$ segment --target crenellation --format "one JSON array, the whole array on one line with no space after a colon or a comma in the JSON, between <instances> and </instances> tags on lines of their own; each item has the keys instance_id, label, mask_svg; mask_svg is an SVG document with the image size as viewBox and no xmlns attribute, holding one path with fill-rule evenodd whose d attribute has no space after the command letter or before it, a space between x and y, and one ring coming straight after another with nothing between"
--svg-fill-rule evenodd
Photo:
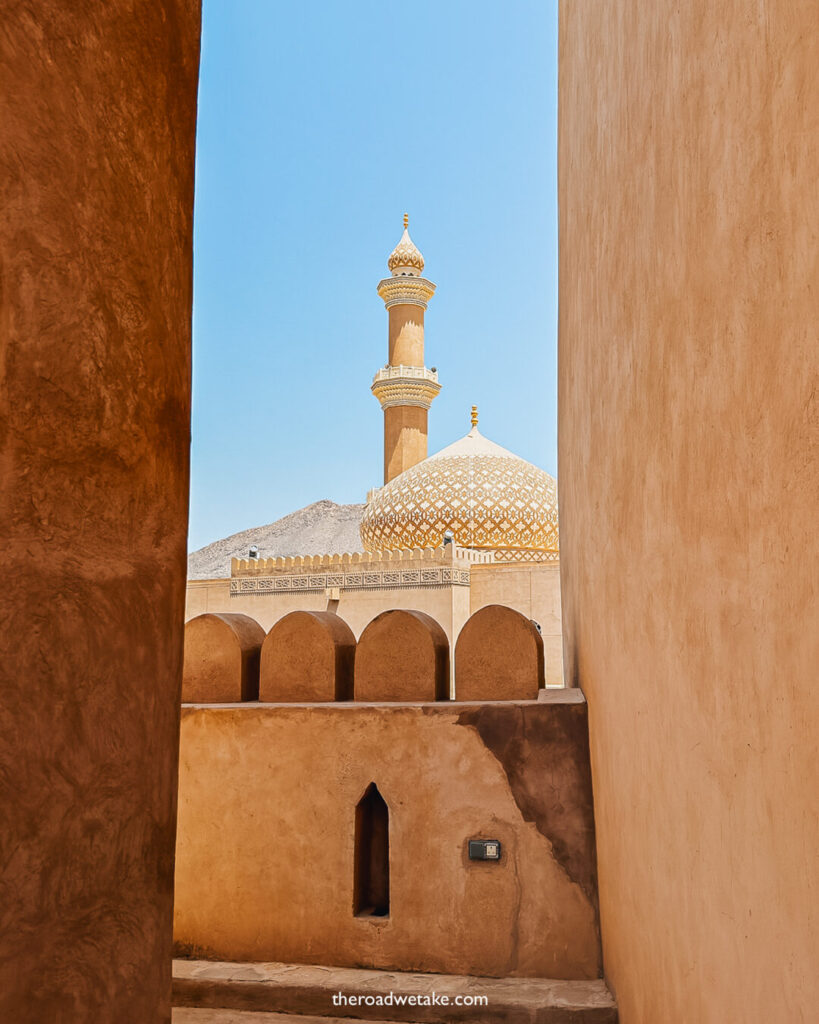
<instances>
[{"instance_id":1,"label":"crenellation","mask_svg":"<svg viewBox=\"0 0 819 1024\"><path fill-rule=\"evenodd\" d=\"M240 613L206 613L192 619L185 625L182 701L193 703L208 703L254 701L258 699L259 687L259 659L265 632L255 619Z\"/></svg>"},{"instance_id":2,"label":"crenellation","mask_svg":"<svg viewBox=\"0 0 819 1024\"><path fill-rule=\"evenodd\" d=\"M507 606L493 604L484 607L473 614L462 628L455 646L455 664L457 683L457 699L466 701L536 699L538 693L545 685L545 664L543 639L539 627L523 614Z\"/></svg>"},{"instance_id":3,"label":"crenellation","mask_svg":"<svg viewBox=\"0 0 819 1024\"><path fill-rule=\"evenodd\" d=\"M424 588L444 586L470 586L470 565L491 562L491 553L469 550L450 544L437 547L331 553L254 559L238 558L231 559L231 575L242 584L230 588L231 597L240 597L252 594L271 596L299 591L317 591L337 588L341 590ZM366 576L356 573L356 569L366 569Z\"/></svg>"},{"instance_id":4,"label":"crenellation","mask_svg":"<svg viewBox=\"0 0 819 1024\"><path fill-rule=\"evenodd\" d=\"M267 635L255 618L238 613L201 614L186 623L183 703L212 703L262 700L303 702L352 699L353 663L355 659L356 700L449 700L449 641L438 619L418 610L390 609L375 616L363 630L358 646L347 622L335 612L296 610L277 621ZM535 700L543 685L543 644L535 624L512 608L493 604L472 615L461 631L455 650L456 698L470 702ZM259 696L259 662L260 656L263 695ZM275 650L276 658L268 665L264 658ZM409 661L421 658L412 670ZM341 663L335 654L343 650Z\"/></svg>"},{"instance_id":5,"label":"crenellation","mask_svg":"<svg viewBox=\"0 0 819 1024\"><path fill-rule=\"evenodd\" d=\"M392 609L381 613L370 622L359 639L355 659L354 697L356 701L379 702L436 701L449 699L450 656L448 639L441 625L429 615L417 610Z\"/></svg>"}]
</instances>

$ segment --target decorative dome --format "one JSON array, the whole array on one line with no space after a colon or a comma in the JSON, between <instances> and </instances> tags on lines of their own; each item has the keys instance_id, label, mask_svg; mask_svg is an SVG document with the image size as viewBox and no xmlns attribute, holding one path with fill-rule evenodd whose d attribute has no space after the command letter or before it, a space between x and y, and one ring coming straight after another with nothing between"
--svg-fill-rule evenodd
<instances>
[{"instance_id":1,"label":"decorative dome","mask_svg":"<svg viewBox=\"0 0 819 1024\"><path fill-rule=\"evenodd\" d=\"M388 267L393 276L420 276L424 267L424 258L413 242L408 231L408 215L404 214L404 231L398 244L388 258Z\"/></svg>"},{"instance_id":2,"label":"decorative dome","mask_svg":"<svg viewBox=\"0 0 819 1024\"><path fill-rule=\"evenodd\" d=\"M366 550L392 550L441 546L448 531L456 544L463 547L494 551L496 561L558 561L558 513L556 481L549 474L482 436L475 425L465 437L402 473L371 495L361 523L361 538Z\"/></svg>"}]
</instances>

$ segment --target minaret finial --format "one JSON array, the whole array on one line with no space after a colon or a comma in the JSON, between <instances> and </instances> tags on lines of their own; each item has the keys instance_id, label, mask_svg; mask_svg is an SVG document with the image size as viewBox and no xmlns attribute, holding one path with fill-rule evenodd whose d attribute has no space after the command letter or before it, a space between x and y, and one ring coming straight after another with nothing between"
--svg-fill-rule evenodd
<instances>
[{"instance_id":1,"label":"minaret finial","mask_svg":"<svg viewBox=\"0 0 819 1024\"><path fill-rule=\"evenodd\" d=\"M409 217L408 213L405 213L403 219L404 225L404 229L407 230L408 229Z\"/></svg>"},{"instance_id":2,"label":"minaret finial","mask_svg":"<svg viewBox=\"0 0 819 1024\"><path fill-rule=\"evenodd\" d=\"M472 405L471 412L471 424L472 428L478 427L478 409L476 405Z\"/></svg>"}]
</instances>

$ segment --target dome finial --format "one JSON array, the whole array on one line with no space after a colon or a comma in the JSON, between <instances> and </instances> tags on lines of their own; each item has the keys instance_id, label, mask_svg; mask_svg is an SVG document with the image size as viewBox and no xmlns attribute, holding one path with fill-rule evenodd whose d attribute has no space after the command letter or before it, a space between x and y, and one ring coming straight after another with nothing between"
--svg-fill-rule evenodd
<instances>
[{"instance_id":1,"label":"dome finial","mask_svg":"<svg viewBox=\"0 0 819 1024\"><path fill-rule=\"evenodd\" d=\"M408 229L409 215L404 213L404 228L402 236L398 244L388 258L387 264L393 276L420 276L424 268L423 256L417 248L409 235Z\"/></svg>"},{"instance_id":2,"label":"dome finial","mask_svg":"<svg viewBox=\"0 0 819 1024\"><path fill-rule=\"evenodd\" d=\"M471 424L472 428L478 427L478 409L476 405L472 405L471 410Z\"/></svg>"}]
</instances>

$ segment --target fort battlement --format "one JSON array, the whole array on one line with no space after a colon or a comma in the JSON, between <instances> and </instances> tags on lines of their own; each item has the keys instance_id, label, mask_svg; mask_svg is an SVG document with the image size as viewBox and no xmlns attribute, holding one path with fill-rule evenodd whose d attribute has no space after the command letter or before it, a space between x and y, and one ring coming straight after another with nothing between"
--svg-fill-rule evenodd
<instances>
[{"instance_id":1,"label":"fort battlement","mask_svg":"<svg viewBox=\"0 0 819 1024\"><path fill-rule=\"evenodd\" d=\"M333 611L306 608L279 617L268 631L248 614L223 612L199 615L187 622L183 676L175 933L180 949L206 948L218 959L353 965L438 972L583 980L598 978L601 968L586 705L579 690L544 689L544 648L538 627L525 615L501 604L486 605L468 617L452 649L440 620L416 608L379 610L357 638L348 621ZM456 572L459 552L426 550L413 553L422 570ZM403 553L388 564L413 563ZM293 895L304 892L309 914Z\"/></svg>"},{"instance_id":2,"label":"fort battlement","mask_svg":"<svg viewBox=\"0 0 819 1024\"><path fill-rule=\"evenodd\" d=\"M370 621L357 641L347 622L332 611L299 610L288 613L267 632L250 616L240 613L205 613L186 623L182 701L187 703L292 702L327 702L350 700L369 702L437 701L450 699L450 642L440 623L423 611L397 608L381 612ZM469 617L454 647L455 699L474 701L536 700L545 683L543 642L537 625L521 613L501 605L487 605Z\"/></svg>"}]
</instances>

